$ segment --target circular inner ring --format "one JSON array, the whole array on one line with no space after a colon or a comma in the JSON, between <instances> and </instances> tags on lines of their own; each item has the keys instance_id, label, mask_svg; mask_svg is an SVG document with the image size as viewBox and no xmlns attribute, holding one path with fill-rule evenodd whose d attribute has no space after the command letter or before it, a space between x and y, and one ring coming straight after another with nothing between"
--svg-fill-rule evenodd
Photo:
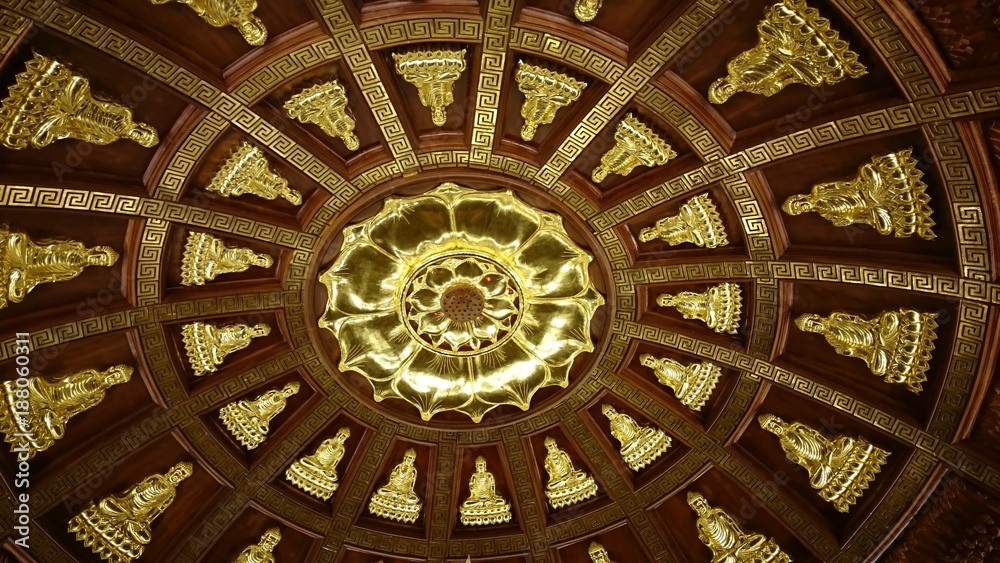
<instances>
[{"instance_id":1,"label":"circular inner ring","mask_svg":"<svg viewBox=\"0 0 1000 563\"><path fill-rule=\"evenodd\" d=\"M485 299L481 291L473 286L465 284L458 284L445 291L441 299L441 311L456 323L463 323L473 321L481 315L485 304Z\"/></svg>"}]
</instances>

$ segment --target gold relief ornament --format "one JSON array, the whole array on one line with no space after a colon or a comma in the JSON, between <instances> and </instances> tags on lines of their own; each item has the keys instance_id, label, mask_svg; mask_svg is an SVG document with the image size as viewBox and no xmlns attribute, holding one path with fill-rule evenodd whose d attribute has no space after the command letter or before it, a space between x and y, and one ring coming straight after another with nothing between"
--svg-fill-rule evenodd
<instances>
[{"instance_id":1,"label":"gold relief ornament","mask_svg":"<svg viewBox=\"0 0 1000 563\"><path fill-rule=\"evenodd\" d=\"M350 436L350 429L342 426L334 437L324 440L313 454L305 456L294 462L286 472L286 478L293 484L304 491L323 500L328 500L339 486L336 468L345 454L344 444Z\"/></svg>"},{"instance_id":2,"label":"gold relief ornament","mask_svg":"<svg viewBox=\"0 0 1000 563\"><path fill-rule=\"evenodd\" d=\"M634 471L638 471L662 455L670 446L672 440L661 429L645 426L641 426L631 417L623 413L619 413L610 405L604 404L601 411L610 421L611 434L621 443L620 454L628 466Z\"/></svg>"},{"instance_id":3,"label":"gold relief ornament","mask_svg":"<svg viewBox=\"0 0 1000 563\"><path fill-rule=\"evenodd\" d=\"M232 563L276 563L272 552L282 538L279 527L272 527L263 534L257 544L248 545Z\"/></svg>"},{"instance_id":4,"label":"gold relief ornament","mask_svg":"<svg viewBox=\"0 0 1000 563\"><path fill-rule=\"evenodd\" d=\"M26 63L26 70L15 77L16 83L10 87L8 96L0 103L0 143L9 149L42 148L57 140L71 138L100 145L106 145L120 139L132 140L144 147L152 147L158 143L158 135L154 128L147 124L133 121L131 109L121 104L117 104L102 96L93 94L88 79L73 72L69 66L51 58L35 53L33 58Z\"/></svg>"},{"instance_id":5,"label":"gold relief ornament","mask_svg":"<svg viewBox=\"0 0 1000 563\"><path fill-rule=\"evenodd\" d=\"M201 18L214 27L233 26L239 31L249 45L260 46L264 44L267 38L267 30L264 24L254 13L257 6L257 0L150 0L153 5L165 4L172 1L189 6Z\"/></svg>"},{"instance_id":6,"label":"gold relief ornament","mask_svg":"<svg viewBox=\"0 0 1000 563\"><path fill-rule=\"evenodd\" d=\"M676 360L668 358L662 358L658 359L649 354L641 354L640 363L644 366L653 369L657 378L660 383L673 389L675 397L683 404L695 411L700 411L710 397L719 380L721 373L721 367L706 361L685 366Z\"/></svg>"},{"instance_id":7,"label":"gold relief ornament","mask_svg":"<svg viewBox=\"0 0 1000 563\"><path fill-rule=\"evenodd\" d=\"M838 354L863 359L873 374L884 378L886 383L903 384L916 393L920 392L928 370L936 337L937 313L927 313L909 309L901 308L896 311L885 311L871 319L842 312L834 312L825 318L815 314L803 314L794 321L801 331L822 334Z\"/></svg>"},{"instance_id":8,"label":"gold relief ornament","mask_svg":"<svg viewBox=\"0 0 1000 563\"><path fill-rule=\"evenodd\" d=\"M610 556L604 546L597 542L591 542L588 551L588 553L592 563L616 563L611 560Z\"/></svg>"},{"instance_id":9,"label":"gold relief ornament","mask_svg":"<svg viewBox=\"0 0 1000 563\"><path fill-rule=\"evenodd\" d=\"M592 476L581 470L576 469L569 455L560 449L554 439L547 436L544 441L547 452L544 462L544 466L549 477L545 493L551 506L555 509L580 502L596 495L598 487Z\"/></svg>"},{"instance_id":10,"label":"gold relief ornament","mask_svg":"<svg viewBox=\"0 0 1000 563\"><path fill-rule=\"evenodd\" d=\"M893 235L899 238L915 235L930 241L936 237L932 230L935 223L931 218L930 196L926 193L927 186L922 180L923 172L917 168L917 161L912 156L912 147L901 151L873 157L871 161L861 166L856 177L848 181L837 181L815 185L809 194L798 194L787 199L781 208L788 214L793 216L808 212L815 212L836 226L842 227L854 224L866 224L872 226L882 235Z\"/></svg>"},{"instance_id":11,"label":"gold relief ornament","mask_svg":"<svg viewBox=\"0 0 1000 563\"><path fill-rule=\"evenodd\" d=\"M320 127L328 136L341 138L348 150L355 151L360 147L359 137L354 133L356 119L348 103L347 90L336 80L331 81L313 86L291 97L284 105L286 113L292 118L304 123L311 123Z\"/></svg>"},{"instance_id":12,"label":"gold relief ornament","mask_svg":"<svg viewBox=\"0 0 1000 563\"><path fill-rule=\"evenodd\" d=\"M222 407L219 412L220 419L233 436L245 447L249 450L254 449L266 440L270 421L284 410L287 399L299 391L300 386L299 382L290 382L281 389L270 390L260 395L253 400L240 400Z\"/></svg>"},{"instance_id":13,"label":"gold relief ornament","mask_svg":"<svg viewBox=\"0 0 1000 563\"><path fill-rule=\"evenodd\" d=\"M420 101L423 106L431 109L433 123L440 128L447 122L446 108L454 102L453 84L466 68L465 56L466 50L461 50L414 51L393 54L396 71L405 80L417 88Z\"/></svg>"},{"instance_id":14,"label":"gold relief ornament","mask_svg":"<svg viewBox=\"0 0 1000 563\"><path fill-rule=\"evenodd\" d=\"M202 376L217 371L218 366L222 364L228 354L246 348L254 338L258 338L268 335L271 329L269 325L261 323L252 327L246 324L240 323L224 326L218 326L200 322L194 322L182 326L182 338L189 362L196 376Z\"/></svg>"},{"instance_id":15,"label":"gold relief ornament","mask_svg":"<svg viewBox=\"0 0 1000 563\"><path fill-rule=\"evenodd\" d=\"M706 292L700 293L685 291L675 295L669 294L662 294L657 297L657 305L664 307L674 307L682 314L684 319L696 319L705 322L709 328L719 333L736 334L740 326L742 300L740 284L726 282L710 287Z\"/></svg>"},{"instance_id":16,"label":"gold relief ornament","mask_svg":"<svg viewBox=\"0 0 1000 563\"><path fill-rule=\"evenodd\" d=\"M266 254L258 254L247 248L227 246L222 240L206 233L189 232L182 258L181 272L183 285L203 285L208 281L214 280L216 276L221 274L243 272L254 266L269 269L273 264L273 258Z\"/></svg>"},{"instance_id":17,"label":"gold relief ornament","mask_svg":"<svg viewBox=\"0 0 1000 563\"><path fill-rule=\"evenodd\" d=\"M594 287L587 270L592 258L568 237L559 215L531 208L508 191L482 192L447 183L418 197L388 198L382 210L372 218L344 229L342 251L320 280L328 289L327 309L319 324L335 334L341 350L340 369L358 371L372 382L375 401L400 397L416 407L425 421L440 411L457 410L479 422L487 411L505 403L526 410L535 391L547 385L567 386L569 369L576 355L594 350L590 335L590 319L604 300Z\"/></svg>"},{"instance_id":18,"label":"gold relief ornament","mask_svg":"<svg viewBox=\"0 0 1000 563\"><path fill-rule=\"evenodd\" d=\"M820 16L816 9L808 7L804 0L784 0L773 5L765 11L765 19L757 25L759 40L756 46L739 54L727 64L728 75L715 81L709 88L708 97L713 104L722 104L738 91L772 97L789 84L802 84L813 87L840 82L848 77L857 78L866 74L868 70L858 60L858 54L850 50L848 42L839 38L839 33L831 28L829 20Z\"/></svg>"},{"instance_id":19,"label":"gold relief ornament","mask_svg":"<svg viewBox=\"0 0 1000 563\"><path fill-rule=\"evenodd\" d=\"M116 365L102 372L95 369L89 369L66 375L51 383L40 377L28 378L26 386L18 386L15 380L3 381L4 404L0 413L0 432L6 435L5 441L12 444L12 451L24 451L29 460L39 452L46 450L63 437L70 418L99 404L105 398L105 393L110 387L128 382L134 369L126 365ZM21 449L13 450L19 444Z\"/></svg>"},{"instance_id":20,"label":"gold relief ornament","mask_svg":"<svg viewBox=\"0 0 1000 563\"><path fill-rule=\"evenodd\" d=\"M580 22L590 22L596 17L603 4L603 0L575 0L574 14Z\"/></svg>"},{"instance_id":21,"label":"gold relief ornament","mask_svg":"<svg viewBox=\"0 0 1000 563\"><path fill-rule=\"evenodd\" d=\"M120 495L109 495L95 505L93 501L79 514L69 521L68 531L76 534L76 538L102 558L112 563L128 563L142 556L146 545L152 540L151 530L152 522L167 509L176 497L176 486L192 474L193 466L190 462L182 462L172 467L165 475L157 474L148 477Z\"/></svg>"},{"instance_id":22,"label":"gold relief ornament","mask_svg":"<svg viewBox=\"0 0 1000 563\"><path fill-rule=\"evenodd\" d=\"M119 253L107 246L87 247L80 242L69 240L39 239L36 243L24 231L0 223L0 310L10 303L20 303L37 286L41 284L70 280L80 275L87 266L112 266L118 261Z\"/></svg>"},{"instance_id":23,"label":"gold relief ornament","mask_svg":"<svg viewBox=\"0 0 1000 563\"><path fill-rule=\"evenodd\" d=\"M519 89L526 98L520 111L524 121L521 131L522 140L529 141L533 139L539 125L546 125L552 123L558 110L578 100L583 90L587 85L566 75L539 66L531 65L519 61L515 78Z\"/></svg>"},{"instance_id":24,"label":"gold relief ornament","mask_svg":"<svg viewBox=\"0 0 1000 563\"><path fill-rule=\"evenodd\" d=\"M791 563L791 558L781 550L774 540L761 534L744 532L734 519L722 509L711 507L703 496L696 492L689 492L687 496L688 503L698 516L696 524L700 541L710 548L713 554L712 563Z\"/></svg>"},{"instance_id":25,"label":"gold relief ornament","mask_svg":"<svg viewBox=\"0 0 1000 563\"><path fill-rule=\"evenodd\" d=\"M487 460L482 456L478 456L475 463L476 469L469 482L470 496L459 508L461 523L467 525L485 525L509 522L512 517L510 505L503 497L496 492L496 485L494 475L487 470Z\"/></svg>"},{"instance_id":26,"label":"gold relief ornament","mask_svg":"<svg viewBox=\"0 0 1000 563\"><path fill-rule=\"evenodd\" d=\"M728 245L729 243L721 217L712 199L706 193L687 200L681 207L677 215L658 220L654 227L643 228L640 232L639 237L640 242L649 242L658 238L674 246L684 243L691 243L701 247L714 248Z\"/></svg>"},{"instance_id":27,"label":"gold relief ornament","mask_svg":"<svg viewBox=\"0 0 1000 563\"><path fill-rule=\"evenodd\" d=\"M378 489L371 498L369 504L369 511L373 514L387 519L410 523L416 522L422 508L422 502L414 490L417 477L417 471L414 465L416 458L416 452L412 447L405 451L403 461L394 467L386 485Z\"/></svg>"},{"instance_id":28,"label":"gold relief ornament","mask_svg":"<svg viewBox=\"0 0 1000 563\"><path fill-rule=\"evenodd\" d=\"M641 122L630 113L618 124L615 135L615 146L602 156L600 165L593 170L592 179L596 184L604 181L609 173L627 176L638 166L661 166L671 159L676 157L677 153L649 127Z\"/></svg>"},{"instance_id":29,"label":"gold relief ornament","mask_svg":"<svg viewBox=\"0 0 1000 563\"><path fill-rule=\"evenodd\" d=\"M270 169L269 164L262 150L245 142L241 142L213 178L205 189L219 194L224 197L235 197L245 194L252 194L268 200L274 200L280 197L297 206L303 202L301 193L289 187L288 181Z\"/></svg>"},{"instance_id":30,"label":"gold relief ornament","mask_svg":"<svg viewBox=\"0 0 1000 563\"><path fill-rule=\"evenodd\" d=\"M832 503L838 511L846 513L867 488L886 462L889 452L874 446L863 438L852 438L839 435L829 440L816 430L799 422L787 423L775 415L765 414L758 418L761 427L779 437L781 445L788 459L807 469L811 486L818 491L821 498Z\"/></svg>"}]
</instances>

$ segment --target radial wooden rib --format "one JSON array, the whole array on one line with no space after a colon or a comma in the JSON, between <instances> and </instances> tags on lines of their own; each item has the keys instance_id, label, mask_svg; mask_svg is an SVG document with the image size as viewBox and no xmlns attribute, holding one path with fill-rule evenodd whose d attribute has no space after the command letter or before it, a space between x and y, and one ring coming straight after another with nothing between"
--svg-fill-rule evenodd
<instances>
[{"instance_id":1,"label":"radial wooden rib","mask_svg":"<svg viewBox=\"0 0 1000 563\"><path fill-rule=\"evenodd\" d=\"M653 109L674 128L702 161L718 160L724 157L726 152L722 145L700 121L683 105L675 100L673 96L658 87L647 83L636 96L636 100Z\"/></svg>"},{"instance_id":2,"label":"radial wooden rib","mask_svg":"<svg viewBox=\"0 0 1000 563\"><path fill-rule=\"evenodd\" d=\"M576 68L582 71L612 82L617 81L624 73L626 67L609 56L593 49L589 46L567 37L559 36L549 33L515 25L511 30L509 49L517 51L522 51L561 61L565 64Z\"/></svg>"},{"instance_id":3,"label":"radial wooden rib","mask_svg":"<svg viewBox=\"0 0 1000 563\"><path fill-rule=\"evenodd\" d=\"M153 191L152 198L170 201L177 201L181 196L185 186L190 180L189 175L194 172L197 164L215 141L225 130L229 124L223 117L214 112L208 112L190 131L184 139L180 147L170 158L168 165L161 175ZM203 189L203 186L193 186L193 190Z\"/></svg>"},{"instance_id":4,"label":"radial wooden rib","mask_svg":"<svg viewBox=\"0 0 1000 563\"><path fill-rule=\"evenodd\" d=\"M509 38L513 18L514 0L489 0L485 15L481 62L479 67L470 156L471 164L490 165L497 128L497 120L504 82Z\"/></svg>"}]
</instances>

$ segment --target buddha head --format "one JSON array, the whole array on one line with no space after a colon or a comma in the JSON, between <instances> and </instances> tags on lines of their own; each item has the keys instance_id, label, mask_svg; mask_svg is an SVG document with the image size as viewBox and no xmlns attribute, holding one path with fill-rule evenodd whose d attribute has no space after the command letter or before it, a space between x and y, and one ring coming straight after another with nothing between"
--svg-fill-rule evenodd
<instances>
[{"instance_id":1,"label":"buddha head","mask_svg":"<svg viewBox=\"0 0 1000 563\"><path fill-rule=\"evenodd\" d=\"M134 141L144 147L149 148L158 144L158 135L155 129L150 125L143 123L135 123L133 127L127 133L128 139Z\"/></svg>"},{"instance_id":2,"label":"buddha head","mask_svg":"<svg viewBox=\"0 0 1000 563\"><path fill-rule=\"evenodd\" d=\"M273 264L273 258L266 254L255 254L252 261L252 265L264 268L270 268Z\"/></svg>"},{"instance_id":3,"label":"buddha head","mask_svg":"<svg viewBox=\"0 0 1000 563\"><path fill-rule=\"evenodd\" d=\"M262 21L251 14L247 14L247 19L239 22L238 29L248 43L254 46L260 46L264 44L267 38L267 30Z\"/></svg>"},{"instance_id":4,"label":"buddha head","mask_svg":"<svg viewBox=\"0 0 1000 563\"><path fill-rule=\"evenodd\" d=\"M259 546L267 552L271 553L281 539L280 529L277 527L272 527L265 532L260 539Z\"/></svg>"},{"instance_id":5,"label":"buddha head","mask_svg":"<svg viewBox=\"0 0 1000 563\"><path fill-rule=\"evenodd\" d=\"M349 427L341 427L337 432L333 440L340 444L344 444L351 434Z\"/></svg>"},{"instance_id":6,"label":"buddha head","mask_svg":"<svg viewBox=\"0 0 1000 563\"><path fill-rule=\"evenodd\" d=\"M654 227L643 228L640 232L639 237L640 242L649 242L657 238L657 233Z\"/></svg>"},{"instance_id":7,"label":"buddha head","mask_svg":"<svg viewBox=\"0 0 1000 563\"><path fill-rule=\"evenodd\" d=\"M795 323L798 328L804 332L823 333L825 329L825 324L824 320L821 316L814 314L803 314L796 319Z\"/></svg>"},{"instance_id":8,"label":"buddha head","mask_svg":"<svg viewBox=\"0 0 1000 563\"><path fill-rule=\"evenodd\" d=\"M601 409L603 414L610 420L612 420L616 417L618 413L612 406L608 404L604 404Z\"/></svg>"},{"instance_id":9,"label":"buddha head","mask_svg":"<svg viewBox=\"0 0 1000 563\"><path fill-rule=\"evenodd\" d=\"M287 201L292 204L297 206L302 204L303 199L301 193L295 190L289 189L282 193L282 197Z\"/></svg>"},{"instance_id":10,"label":"buddha head","mask_svg":"<svg viewBox=\"0 0 1000 563\"><path fill-rule=\"evenodd\" d=\"M612 563L609 555L605 548L599 542L591 542L588 552L593 563Z\"/></svg>"},{"instance_id":11,"label":"buddha head","mask_svg":"<svg viewBox=\"0 0 1000 563\"><path fill-rule=\"evenodd\" d=\"M544 444L548 452L553 453L559 450L556 442L554 438L547 436L544 440Z\"/></svg>"},{"instance_id":12,"label":"buddha head","mask_svg":"<svg viewBox=\"0 0 1000 563\"><path fill-rule=\"evenodd\" d=\"M640 364L646 367L655 369L658 365L658 361L653 355L649 354L640 354Z\"/></svg>"},{"instance_id":13,"label":"buddha head","mask_svg":"<svg viewBox=\"0 0 1000 563\"><path fill-rule=\"evenodd\" d=\"M814 208L811 194L798 194L790 197L786 200L782 206L782 209L789 215L796 216L805 213L813 211Z\"/></svg>"},{"instance_id":14,"label":"buddha head","mask_svg":"<svg viewBox=\"0 0 1000 563\"><path fill-rule=\"evenodd\" d=\"M86 260L88 265L101 266L110 266L116 263L120 255L113 248L106 246L97 246L89 249Z\"/></svg>"},{"instance_id":15,"label":"buddha head","mask_svg":"<svg viewBox=\"0 0 1000 563\"><path fill-rule=\"evenodd\" d=\"M711 103L716 104L721 104L725 102L733 95L737 92L736 86L730 81L728 77L717 79L710 87L708 93L708 98Z\"/></svg>"},{"instance_id":16,"label":"buddha head","mask_svg":"<svg viewBox=\"0 0 1000 563\"><path fill-rule=\"evenodd\" d=\"M115 385L124 383L129 381L134 370L132 367L125 365L115 365L102 373L104 385L109 387Z\"/></svg>"},{"instance_id":17,"label":"buddha head","mask_svg":"<svg viewBox=\"0 0 1000 563\"><path fill-rule=\"evenodd\" d=\"M414 465L416 457L416 453L414 448L408 448L404 454L403 463L410 466Z\"/></svg>"},{"instance_id":18,"label":"buddha head","mask_svg":"<svg viewBox=\"0 0 1000 563\"><path fill-rule=\"evenodd\" d=\"M166 476L170 483L176 485L193 474L193 464L189 462L181 462L172 467L168 472Z\"/></svg>"},{"instance_id":19,"label":"buddha head","mask_svg":"<svg viewBox=\"0 0 1000 563\"><path fill-rule=\"evenodd\" d=\"M665 307L671 306L675 306L677 296L670 294L662 294L658 296L656 301L658 305Z\"/></svg>"},{"instance_id":20,"label":"buddha head","mask_svg":"<svg viewBox=\"0 0 1000 563\"><path fill-rule=\"evenodd\" d=\"M700 516L705 515L709 510L709 506L706 499L700 494L696 492L689 492L687 496L687 501L690 507Z\"/></svg>"},{"instance_id":21,"label":"buddha head","mask_svg":"<svg viewBox=\"0 0 1000 563\"><path fill-rule=\"evenodd\" d=\"M477 472L481 473L486 471L487 465L486 459L482 456L478 456L475 463L476 469Z\"/></svg>"},{"instance_id":22,"label":"buddha head","mask_svg":"<svg viewBox=\"0 0 1000 563\"><path fill-rule=\"evenodd\" d=\"M254 338L266 336L270 333L271 329L269 325L261 323L251 327L250 332L250 337Z\"/></svg>"},{"instance_id":23,"label":"buddha head","mask_svg":"<svg viewBox=\"0 0 1000 563\"><path fill-rule=\"evenodd\" d=\"M298 382L293 381L285 385L285 387L280 391L283 397L287 398L295 394L299 391L300 385Z\"/></svg>"},{"instance_id":24,"label":"buddha head","mask_svg":"<svg viewBox=\"0 0 1000 563\"><path fill-rule=\"evenodd\" d=\"M772 414L763 414L758 419L760 427L778 436L783 435L785 430L785 424L782 419Z\"/></svg>"}]
</instances>

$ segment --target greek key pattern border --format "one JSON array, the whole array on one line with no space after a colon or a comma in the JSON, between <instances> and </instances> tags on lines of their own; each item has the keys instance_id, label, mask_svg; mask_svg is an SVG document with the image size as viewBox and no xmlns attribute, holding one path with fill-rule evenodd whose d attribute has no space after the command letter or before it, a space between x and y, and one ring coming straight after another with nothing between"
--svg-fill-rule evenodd
<instances>
[{"instance_id":1,"label":"greek key pattern border","mask_svg":"<svg viewBox=\"0 0 1000 563\"><path fill-rule=\"evenodd\" d=\"M287 81L290 77L326 62L338 59L340 55L332 38L324 38L298 48L272 61L241 81L231 87L231 92L234 97L241 102L248 105L252 104L267 94L270 90Z\"/></svg>"},{"instance_id":2,"label":"greek key pattern border","mask_svg":"<svg viewBox=\"0 0 1000 563\"><path fill-rule=\"evenodd\" d=\"M362 27L360 32L365 44L372 50L387 48L425 41L444 41L468 43L477 43L483 39L483 22L477 19L440 17L442 18L415 18Z\"/></svg>"},{"instance_id":3,"label":"greek key pattern border","mask_svg":"<svg viewBox=\"0 0 1000 563\"><path fill-rule=\"evenodd\" d=\"M554 59L582 70L605 81L614 82L620 79L625 71L625 65L604 54L594 50L582 44L567 38L515 25L511 30L510 37L510 49L517 50Z\"/></svg>"},{"instance_id":4,"label":"greek key pattern border","mask_svg":"<svg viewBox=\"0 0 1000 563\"><path fill-rule=\"evenodd\" d=\"M726 155L726 151L716 138L686 108L675 100L670 94L659 88L647 83L636 96L636 100L654 110L679 132L695 153L704 161L721 159Z\"/></svg>"},{"instance_id":5,"label":"greek key pattern border","mask_svg":"<svg viewBox=\"0 0 1000 563\"><path fill-rule=\"evenodd\" d=\"M16 14L4 9L0 9L0 56L5 55L16 46L21 35L30 26L30 21Z\"/></svg>"},{"instance_id":6,"label":"greek key pattern border","mask_svg":"<svg viewBox=\"0 0 1000 563\"><path fill-rule=\"evenodd\" d=\"M136 306L143 307L154 304L160 301L162 288L161 283L161 273L164 251L170 226L170 222L159 219L147 219L144 224L138 250L135 290Z\"/></svg>"},{"instance_id":7,"label":"greek key pattern border","mask_svg":"<svg viewBox=\"0 0 1000 563\"><path fill-rule=\"evenodd\" d=\"M497 121L504 82L509 38L513 18L514 0L489 0L486 11L481 58L469 158L472 163L484 164L490 162L496 135Z\"/></svg>"},{"instance_id":8,"label":"greek key pattern border","mask_svg":"<svg viewBox=\"0 0 1000 563\"><path fill-rule=\"evenodd\" d=\"M179 150L172 155L168 165L154 189L152 198L176 202L180 198L189 175L193 172L198 162L208 149L229 125L225 119L213 112L209 112L198 123L189 134L185 136L184 141Z\"/></svg>"}]
</instances>

